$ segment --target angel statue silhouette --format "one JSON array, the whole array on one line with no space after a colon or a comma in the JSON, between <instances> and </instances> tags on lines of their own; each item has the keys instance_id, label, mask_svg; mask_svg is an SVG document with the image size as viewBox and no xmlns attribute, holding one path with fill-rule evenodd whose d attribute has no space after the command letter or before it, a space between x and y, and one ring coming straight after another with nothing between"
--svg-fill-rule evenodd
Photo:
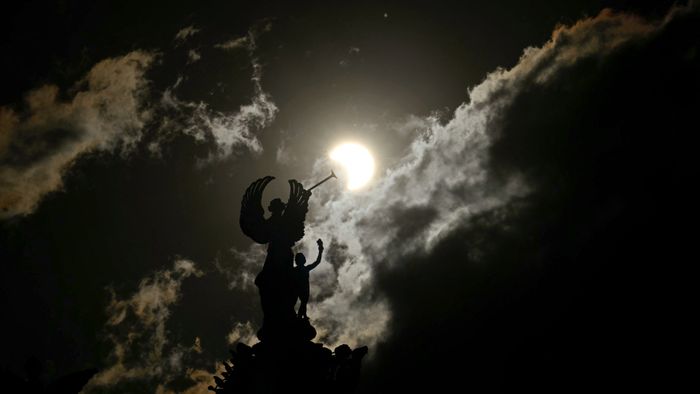
<instances>
[{"instance_id":1,"label":"angel statue silhouette","mask_svg":"<svg viewBox=\"0 0 700 394\"><path fill-rule=\"evenodd\" d=\"M311 194L311 190L332 178L337 178L331 170L331 175L307 190L296 180L288 180L291 189L287 203L278 198L271 200L268 207L271 214L269 218L265 218L261 200L265 188L275 177L269 176L255 180L246 190L241 203L240 224L243 233L259 244L267 244L267 254L262 269L256 277L255 283L258 288L263 312L263 325L257 336L262 340L283 337L292 329L296 318L294 307L298 297L293 268L294 258L292 248L295 243L303 238L305 217L308 210L308 201Z\"/></svg>"}]
</instances>

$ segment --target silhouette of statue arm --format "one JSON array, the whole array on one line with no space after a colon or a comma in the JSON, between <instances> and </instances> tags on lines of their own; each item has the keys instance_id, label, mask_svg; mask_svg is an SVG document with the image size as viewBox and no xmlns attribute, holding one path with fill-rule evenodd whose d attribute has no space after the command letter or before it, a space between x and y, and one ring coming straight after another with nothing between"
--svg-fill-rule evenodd
<instances>
[{"instance_id":1,"label":"silhouette of statue arm","mask_svg":"<svg viewBox=\"0 0 700 394\"><path fill-rule=\"evenodd\" d=\"M318 241L317 239L318 248L319 252L316 261L308 266L307 269L309 271L313 270L316 266L318 266L322 259L322 256L324 248L323 243L321 239L319 239Z\"/></svg>"}]
</instances>

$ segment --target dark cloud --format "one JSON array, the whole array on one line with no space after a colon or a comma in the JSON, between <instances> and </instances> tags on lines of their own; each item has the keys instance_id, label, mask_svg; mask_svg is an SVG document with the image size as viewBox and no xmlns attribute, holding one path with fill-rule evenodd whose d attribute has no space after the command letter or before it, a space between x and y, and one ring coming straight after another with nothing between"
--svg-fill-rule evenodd
<instances>
[{"instance_id":1,"label":"dark cloud","mask_svg":"<svg viewBox=\"0 0 700 394\"><path fill-rule=\"evenodd\" d=\"M658 31L659 25L631 15L603 11L600 15L557 28L549 41L541 47L526 48L517 65L510 69L499 69L488 75L484 81L470 90L469 101L459 106L451 119L441 124L433 115L423 122L426 128L411 141L404 154L366 191L358 193L343 193L319 190L317 198L312 201L308 241L329 233L346 245L353 256L338 270L337 283L333 296L324 299L318 309L323 312L321 326L345 327L345 331L334 330L337 336L327 341L341 340L353 343L368 342L372 346L389 329L384 325L393 318L383 298L377 297L373 279L373 271L385 267L399 266L416 254L430 254L432 248L473 217L501 207L535 192L537 187L523 171L497 172L492 163L496 142L506 134L506 122L520 123L510 112L519 99L535 89L554 86L559 77L581 65L602 60L630 45L640 44ZM320 178L329 166L324 158L317 162L315 178ZM548 120L544 114L535 118Z\"/></svg>"},{"instance_id":2,"label":"dark cloud","mask_svg":"<svg viewBox=\"0 0 700 394\"><path fill-rule=\"evenodd\" d=\"M698 9L672 9L667 19L656 24L609 12L556 31L552 40L533 59L531 49L516 67L503 75L527 72L521 78L500 80L487 107L499 103L487 130L497 136L489 146L486 170L496 183L514 176L523 177L531 192L461 221L427 251L403 256L399 264L377 267L376 285L387 297L391 314L388 340L377 348L368 390L393 391L461 387L466 391L493 392L536 389L549 392L594 390L601 387L624 389L668 384L664 360L673 356L662 349L677 319L672 316L683 288L667 289L668 268L687 251L684 215L692 204L689 197L681 195L694 171L692 162L694 110L700 102L698 91Z\"/></svg>"},{"instance_id":3,"label":"dark cloud","mask_svg":"<svg viewBox=\"0 0 700 394\"><path fill-rule=\"evenodd\" d=\"M371 233L375 233L392 229L391 237L402 242L405 249L407 244L411 244L414 237L423 235L428 227L438 216L438 211L434 207L428 206L412 206L408 207L400 203L393 206L386 207L386 216L379 218L366 218L359 221L358 224L363 230Z\"/></svg>"},{"instance_id":4,"label":"dark cloud","mask_svg":"<svg viewBox=\"0 0 700 394\"><path fill-rule=\"evenodd\" d=\"M352 258L347 245L337 241L338 240L334 239L329 243L325 252L325 260L329 262L334 268L336 270L340 269L343 264L349 259Z\"/></svg>"}]
</instances>

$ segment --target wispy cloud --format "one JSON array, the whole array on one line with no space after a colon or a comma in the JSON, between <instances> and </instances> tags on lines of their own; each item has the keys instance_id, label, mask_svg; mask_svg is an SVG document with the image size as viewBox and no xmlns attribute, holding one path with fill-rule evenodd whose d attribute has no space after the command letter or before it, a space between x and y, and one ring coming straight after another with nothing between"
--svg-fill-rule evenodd
<instances>
[{"instance_id":1,"label":"wispy cloud","mask_svg":"<svg viewBox=\"0 0 700 394\"><path fill-rule=\"evenodd\" d=\"M64 172L74 163L75 159L84 153L119 150L126 157L141 139L144 125L150 118L151 113L145 103L149 85L144 75L154 62L155 53L135 51L123 56L104 60L96 64L72 89L76 92L66 101L56 85L45 85L26 94L23 110L0 106L0 219L31 212L46 193L60 189Z\"/></svg>"},{"instance_id":2,"label":"wispy cloud","mask_svg":"<svg viewBox=\"0 0 700 394\"><path fill-rule=\"evenodd\" d=\"M0 107L0 220L32 213L45 195L62 188L64 174L81 155L93 152L120 152L126 159L146 134L151 132L149 150L157 154L162 143L181 133L193 136L197 140L215 142L216 150L206 160L219 160L243 151L261 152L263 148L255 133L271 124L278 110L271 97L262 88L262 68L255 54L257 29L248 35L246 45L252 66L253 95L250 102L231 112L214 111L204 102L185 101L177 97L176 91L182 79L160 94L160 100L149 100L155 95L145 74L156 65L157 54L153 52L135 51L120 57L106 59L98 63L68 92L60 92L56 85L46 85L26 93L24 106L20 109L6 106ZM186 38L199 31L191 26L180 31L177 36ZM200 61L201 55L192 49L189 53L189 62Z\"/></svg>"},{"instance_id":3,"label":"wispy cloud","mask_svg":"<svg viewBox=\"0 0 700 394\"><path fill-rule=\"evenodd\" d=\"M191 64L196 62L200 60L202 56L201 55L199 52L193 49L192 49L188 51L188 64Z\"/></svg>"},{"instance_id":4,"label":"wispy cloud","mask_svg":"<svg viewBox=\"0 0 700 394\"><path fill-rule=\"evenodd\" d=\"M161 102L165 108L175 111L175 116L164 116L164 124L169 129L174 125L178 127L186 134L191 135L198 140L205 140L211 137L218 148L217 152L211 155L207 160L212 161L228 157L233 154L240 148L259 153L263 148L254 132L268 127L275 118L278 109L269 95L262 89L262 67L255 53L256 47L255 41L261 29L251 29L244 42L250 58L252 69L251 79L254 89L252 98L250 103L243 105L234 113L223 113L213 110L204 102L183 101L177 97L176 91L182 79L180 79L163 93Z\"/></svg>"},{"instance_id":5,"label":"wispy cloud","mask_svg":"<svg viewBox=\"0 0 700 394\"><path fill-rule=\"evenodd\" d=\"M265 249L258 244L245 251L240 251L234 248L227 253L217 257L214 261L214 265L218 273L225 276L228 282L229 289L237 288L243 290L255 289L254 280L260 268L260 264L265 258Z\"/></svg>"},{"instance_id":6,"label":"wispy cloud","mask_svg":"<svg viewBox=\"0 0 700 394\"><path fill-rule=\"evenodd\" d=\"M249 40L247 36L242 36L244 37L239 37L214 45L214 47L225 50L232 50L240 48L244 48L248 46Z\"/></svg>"},{"instance_id":7,"label":"wispy cloud","mask_svg":"<svg viewBox=\"0 0 700 394\"><path fill-rule=\"evenodd\" d=\"M230 345L234 345L237 343L243 343L251 346L257 342L256 332L251 322L247 321L242 323L240 322L236 323L232 329L227 336L227 343Z\"/></svg>"},{"instance_id":8,"label":"wispy cloud","mask_svg":"<svg viewBox=\"0 0 700 394\"><path fill-rule=\"evenodd\" d=\"M195 383L183 390L174 390L170 389L164 384L159 384L156 388L155 393L158 394L208 394L212 392L208 390L208 386L213 385L214 380L214 376L221 375L225 370L223 363L216 363L214 366L215 372L213 373L206 370L198 369L189 369L186 371L185 378Z\"/></svg>"},{"instance_id":9,"label":"wispy cloud","mask_svg":"<svg viewBox=\"0 0 700 394\"><path fill-rule=\"evenodd\" d=\"M183 28L177 32L174 38L176 42L176 44L180 44L188 39L199 32L201 30L192 25Z\"/></svg>"},{"instance_id":10,"label":"wispy cloud","mask_svg":"<svg viewBox=\"0 0 700 394\"><path fill-rule=\"evenodd\" d=\"M171 269L159 271L141 281L136 292L132 295L122 299L110 288L112 298L106 310L108 315L106 327L107 337L112 345L110 364L90 380L84 391L89 392L98 391L104 388L112 388L121 383L135 379L156 378L166 383L175 377L184 375L186 369L183 361L189 354L202 352L199 338L193 338L193 345L174 344L170 339L167 324L171 314L170 310L181 298L181 286L184 280L191 277L200 277L204 273L198 269L193 261L180 259L175 261Z\"/></svg>"}]
</instances>

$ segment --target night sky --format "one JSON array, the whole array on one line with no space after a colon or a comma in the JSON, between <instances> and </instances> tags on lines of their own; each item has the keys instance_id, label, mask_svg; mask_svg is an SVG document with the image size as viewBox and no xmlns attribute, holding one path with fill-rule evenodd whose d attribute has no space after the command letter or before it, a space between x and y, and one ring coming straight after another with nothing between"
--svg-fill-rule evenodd
<instances>
[{"instance_id":1,"label":"night sky","mask_svg":"<svg viewBox=\"0 0 700 394\"><path fill-rule=\"evenodd\" d=\"M242 192L257 178L274 175L262 202L288 195L287 179L296 179L309 187L334 169L341 178L313 190L305 237L295 248L314 261L316 238L327 243L323 262L311 274L310 317L326 347L369 345L360 392L469 392L586 392L656 387L667 390L688 372L675 353L685 352L692 288L688 267L694 265L697 137L700 102L700 9L680 1L533 1L405 2L21 2L3 6L0 33L0 291L3 369L22 376L24 363L34 356L44 364L44 381L93 366L100 370L83 392L204 393L234 342L253 343L262 318L254 280L266 251L242 234L238 222ZM377 167L371 182L359 190L346 190L343 170L327 157L332 148L349 140L363 145L373 154Z\"/></svg>"}]
</instances>

